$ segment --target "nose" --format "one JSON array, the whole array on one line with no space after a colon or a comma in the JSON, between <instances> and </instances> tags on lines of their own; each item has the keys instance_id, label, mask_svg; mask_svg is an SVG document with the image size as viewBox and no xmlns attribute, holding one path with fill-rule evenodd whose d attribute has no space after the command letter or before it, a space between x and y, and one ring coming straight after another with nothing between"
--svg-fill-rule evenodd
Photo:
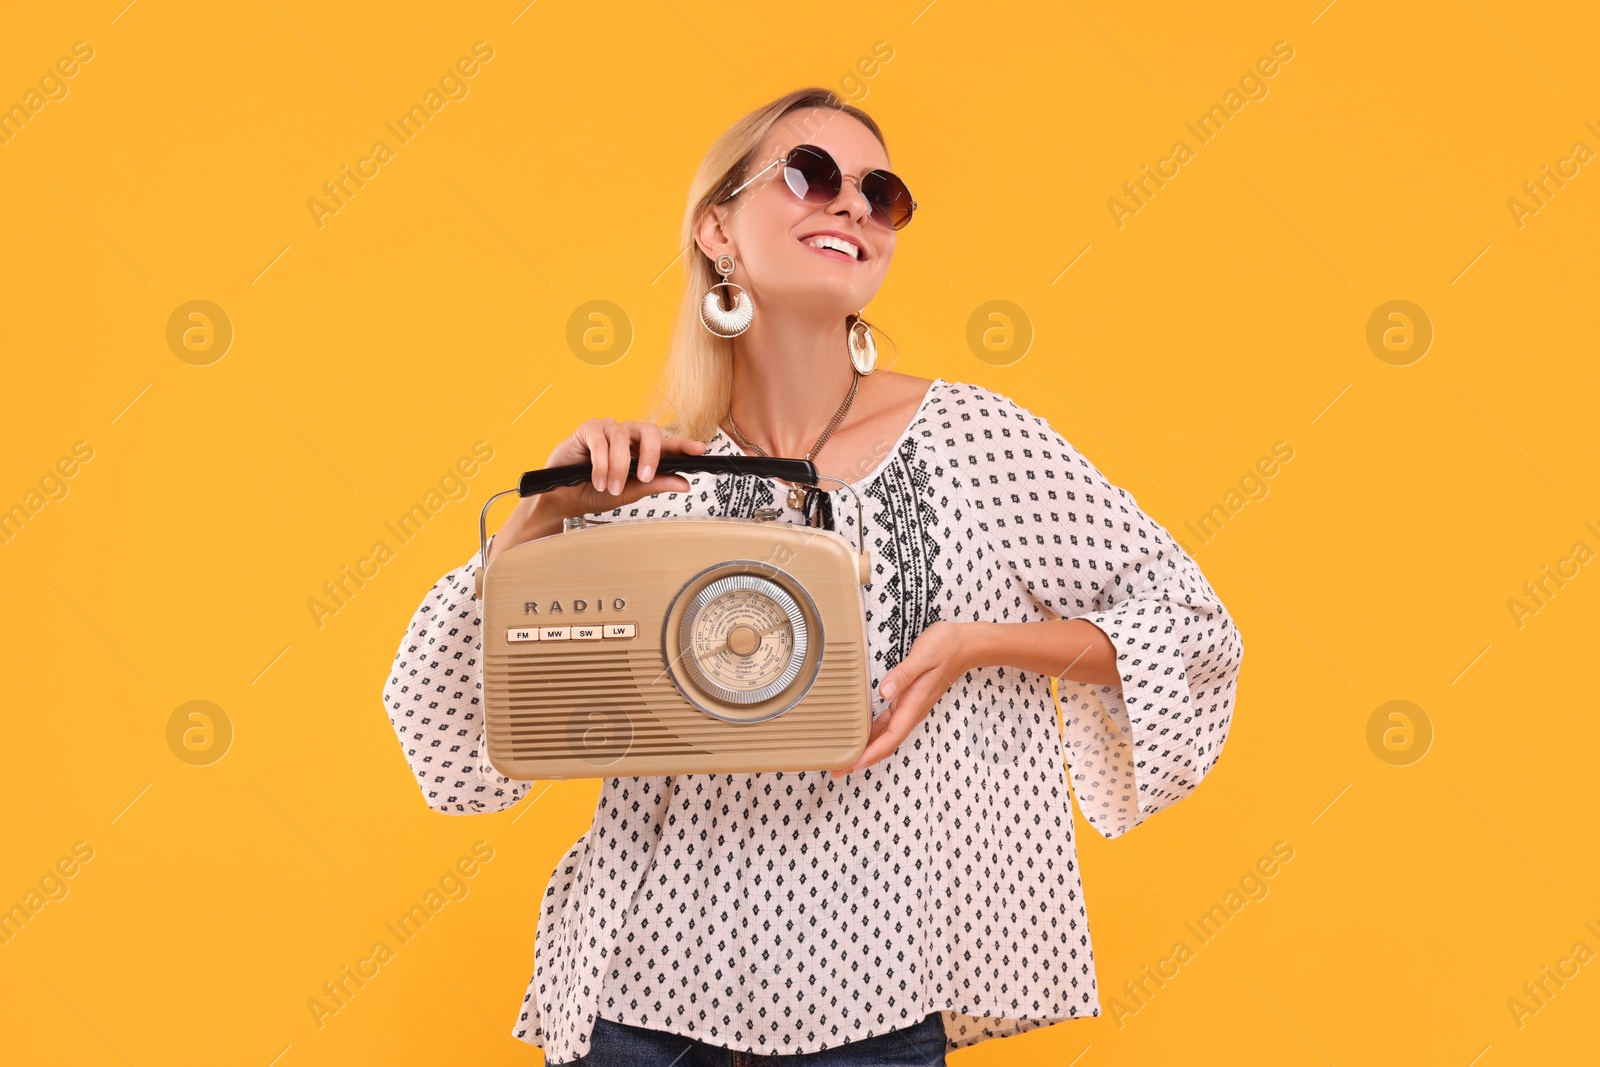
<instances>
[{"instance_id":1,"label":"nose","mask_svg":"<svg viewBox=\"0 0 1600 1067\"><path fill-rule=\"evenodd\" d=\"M866 221L871 215L870 205L861 193L859 179L846 176L842 179L840 192L828 206L830 212L847 212L858 221Z\"/></svg>"}]
</instances>

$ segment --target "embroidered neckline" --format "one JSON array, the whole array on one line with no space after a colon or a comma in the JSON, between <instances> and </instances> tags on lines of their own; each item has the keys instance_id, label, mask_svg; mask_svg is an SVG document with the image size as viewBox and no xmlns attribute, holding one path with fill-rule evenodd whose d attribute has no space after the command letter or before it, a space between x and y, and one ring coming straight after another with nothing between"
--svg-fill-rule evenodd
<instances>
[{"instance_id":1,"label":"embroidered neckline","mask_svg":"<svg viewBox=\"0 0 1600 1067\"><path fill-rule=\"evenodd\" d=\"M876 467L868 474L854 482L846 483L859 494L867 486L881 476L900 448L925 419L928 409L941 386L948 384L942 377L936 377L929 385L911 420L891 446L886 450ZM746 452L719 426L712 440L721 439L730 452L751 459L750 454ZM833 485L831 492L840 490L838 484L830 482L823 484Z\"/></svg>"}]
</instances>

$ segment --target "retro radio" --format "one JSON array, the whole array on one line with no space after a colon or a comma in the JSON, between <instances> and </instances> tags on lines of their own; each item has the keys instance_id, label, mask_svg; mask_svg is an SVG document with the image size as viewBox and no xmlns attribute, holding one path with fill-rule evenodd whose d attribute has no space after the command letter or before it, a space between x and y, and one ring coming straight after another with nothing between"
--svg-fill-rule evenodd
<instances>
[{"instance_id":1,"label":"retro radio","mask_svg":"<svg viewBox=\"0 0 1600 1067\"><path fill-rule=\"evenodd\" d=\"M861 501L845 482L819 475L812 461L763 457L662 455L657 468L662 475L698 472L778 478L809 485L836 480L856 499L858 541L854 546L833 530L779 521L773 508L748 517L672 517L628 520L566 519L563 531L505 549L477 574L482 633L486 745L489 764L506 777L531 779L832 769L850 765L864 749L871 724L864 597L871 570L861 537ZM480 514L480 545L487 551L486 516L495 499L514 492L523 497L591 480L593 468L586 462L526 472L516 489L494 494Z\"/></svg>"}]
</instances>

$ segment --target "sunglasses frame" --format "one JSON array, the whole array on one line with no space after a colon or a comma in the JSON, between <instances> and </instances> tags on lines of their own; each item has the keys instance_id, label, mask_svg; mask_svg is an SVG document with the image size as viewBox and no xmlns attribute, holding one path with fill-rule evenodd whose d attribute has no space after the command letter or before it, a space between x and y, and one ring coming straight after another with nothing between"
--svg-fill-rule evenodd
<instances>
[{"instance_id":1,"label":"sunglasses frame","mask_svg":"<svg viewBox=\"0 0 1600 1067\"><path fill-rule=\"evenodd\" d=\"M886 175L899 182L910 196L910 189L901 177L881 168L874 168L859 178L845 175L832 155L819 146L803 144L795 146L758 172L727 195L721 203L730 201L774 167L787 165L792 155L802 149L821 154L831 162L840 175L840 192L847 180L855 183L860 194L862 179L874 173ZM892 227L878 220L878 215L870 210L871 200L867 201L869 205L869 216L876 224L892 231L902 229L911 222L918 205L913 196L911 200L911 209L901 227ZM785 185L793 193L793 189L785 180ZM804 202L804 197L796 194Z\"/></svg>"}]
</instances>

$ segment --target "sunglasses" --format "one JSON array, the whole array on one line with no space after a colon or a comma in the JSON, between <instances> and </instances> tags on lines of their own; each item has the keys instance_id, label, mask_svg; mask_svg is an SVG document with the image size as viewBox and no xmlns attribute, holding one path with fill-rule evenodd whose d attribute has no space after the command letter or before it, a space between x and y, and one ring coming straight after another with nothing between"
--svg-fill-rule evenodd
<instances>
[{"instance_id":1,"label":"sunglasses","mask_svg":"<svg viewBox=\"0 0 1600 1067\"><path fill-rule=\"evenodd\" d=\"M724 201L731 200L774 166L782 165L785 182L793 193L803 201L818 204L830 203L839 196L845 178L832 156L821 148L811 145L798 145L727 195ZM879 224L898 231L910 222L917 205L903 180L887 170L874 169L855 181L862 196L869 206L869 217Z\"/></svg>"}]
</instances>

